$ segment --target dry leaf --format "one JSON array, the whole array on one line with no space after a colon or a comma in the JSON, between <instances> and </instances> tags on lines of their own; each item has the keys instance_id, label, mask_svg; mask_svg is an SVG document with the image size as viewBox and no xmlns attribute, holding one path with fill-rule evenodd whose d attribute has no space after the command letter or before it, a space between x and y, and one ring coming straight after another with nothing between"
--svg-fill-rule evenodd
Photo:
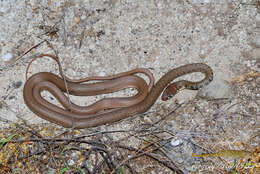
<instances>
[{"instance_id":1,"label":"dry leaf","mask_svg":"<svg viewBox=\"0 0 260 174\"><path fill-rule=\"evenodd\" d=\"M233 78L231 82L234 83L242 83L250 78L253 78L260 77L260 73L258 72L248 72L250 73L243 74Z\"/></svg>"},{"instance_id":2,"label":"dry leaf","mask_svg":"<svg viewBox=\"0 0 260 174\"><path fill-rule=\"evenodd\" d=\"M74 20L74 25L77 25L80 21L80 17L76 17Z\"/></svg>"}]
</instances>

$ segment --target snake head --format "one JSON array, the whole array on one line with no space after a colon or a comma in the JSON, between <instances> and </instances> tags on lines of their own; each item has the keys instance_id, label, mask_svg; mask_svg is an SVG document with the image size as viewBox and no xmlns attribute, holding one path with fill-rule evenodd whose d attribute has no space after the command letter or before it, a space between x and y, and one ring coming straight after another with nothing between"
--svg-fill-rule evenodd
<instances>
[{"instance_id":1,"label":"snake head","mask_svg":"<svg viewBox=\"0 0 260 174\"><path fill-rule=\"evenodd\" d=\"M175 84L177 83L173 83L169 85L164 91L161 97L162 101L166 101L170 99L175 95L177 94L175 93L177 93L179 89L177 85Z\"/></svg>"}]
</instances>

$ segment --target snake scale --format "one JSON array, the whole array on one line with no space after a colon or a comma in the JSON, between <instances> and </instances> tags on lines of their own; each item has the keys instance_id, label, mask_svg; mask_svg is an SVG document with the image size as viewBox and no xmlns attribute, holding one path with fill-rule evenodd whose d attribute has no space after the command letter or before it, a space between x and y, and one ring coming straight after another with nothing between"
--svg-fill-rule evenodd
<instances>
[{"instance_id":1,"label":"snake scale","mask_svg":"<svg viewBox=\"0 0 260 174\"><path fill-rule=\"evenodd\" d=\"M89 106L79 106L71 102L71 108L67 98L64 94L66 91L63 78L49 72L40 72L35 74L28 79L24 85L23 94L24 100L29 109L41 118L65 127L73 127L79 129L93 127L115 122L134 115L146 112L156 101L163 91L162 100L167 100L176 94L179 90L184 88L194 90L196 90L210 83L213 78L213 74L212 70L208 65L201 63L192 63L172 69L160 78L155 85L153 85L154 81L152 73L147 69L141 68L107 77L93 77L77 80L72 80L65 76L68 90L70 95L85 96L91 96L103 93L109 93L114 91L131 87L137 88L138 92L134 97L119 97L111 99L103 99ZM205 76L201 81L193 82L182 80L170 84L174 79L193 72L202 72ZM49 91L61 104L63 108L55 105L46 100L41 96L41 92L45 90ZM142 73L148 76L150 80L149 86L146 84L145 80L133 74ZM58 59L54 56L47 54L43 54L36 57L37 58L46 56L56 60L61 69ZM86 84L82 84L84 81L101 80L100 82L95 82Z\"/></svg>"}]
</instances>

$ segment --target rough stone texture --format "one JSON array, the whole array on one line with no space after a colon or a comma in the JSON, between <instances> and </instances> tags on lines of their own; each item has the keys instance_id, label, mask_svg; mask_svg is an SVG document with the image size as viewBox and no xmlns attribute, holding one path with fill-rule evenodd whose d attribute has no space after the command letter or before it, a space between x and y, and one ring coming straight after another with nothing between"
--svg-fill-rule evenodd
<instances>
[{"instance_id":1,"label":"rough stone texture","mask_svg":"<svg viewBox=\"0 0 260 174\"><path fill-rule=\"evenodd\" d=\"M226 81L218 79L214 79L209 85L202 87L199 91L197 96L206 99L225 99L231 99L233 96L233 91L230 84Z\"/></svg>"},{"instance_id":2,"label":"rough stone texture","mask_svg":"<svg viewBox=\"0 0 260 174\"><path fill-rule=\"evenodd\" d=\"M202 1L126 1L109 0L105 1L79 1L69 2L48 0L39 2L35 1L0 1L0 36L1 40L0 51L1 56L11 52L16 59L24 52L44 39L48 39L50 43L58 52L67 74L72 77L82 77L103 74L112 74L132 69L136 67L142 67L151 68L157 79L170 69L185 64L195 62L203 62L208 64L213 68L215 76L228 81L233 77L235 72L231 70L232 66L243 62L245 58L242 53L252 49L252 38L258 34L259 21L257 23L259 16L258 9L251 5L241 4L223 0L218 2ZM6 67L6 63L1 62L1 87L1 96L14 95L14 99L5 101L16 111L25 114L27 119L36 121L36 117L25 107L22 97L22 88L10 91L8 87L13 81L20 80L25 81L24 73L27 63L35 54L54 52L45 42L18 60L14 66ZM34 63L31 68L31 73L42 71L53 71L57 69L56 64L45 58ZM47 32L56 24L53 30L58 32L52 35ZM197 79L197 75L187 76L188 79ZM258 43L255 38L254 43Z\"/></svg>"}]
</instances>

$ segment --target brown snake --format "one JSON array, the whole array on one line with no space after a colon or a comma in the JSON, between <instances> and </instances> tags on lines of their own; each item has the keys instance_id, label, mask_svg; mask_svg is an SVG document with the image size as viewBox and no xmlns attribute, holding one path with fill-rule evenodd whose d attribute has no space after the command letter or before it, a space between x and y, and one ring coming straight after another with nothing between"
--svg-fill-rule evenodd
<instances>
[{"instance_id":1,"label":"brown snake","mask_svg":"<svg viewBox=\"0 0 260 174\"><path fill-rule=\"evenodd\" d=\"M176 94L178 90L183 88L195 90L209 83L213 78L213 74L212 70L208 65L200 63L191 63L171 70L159 79L157 83L153 86L154 80L152 73L147 69L141 68L130 71L117 74L112 76L100 77L90 77L78 80L74 80L70 79L65 76L67 83L67 87L70 94L80 96L91 96L105 93L109 93L130 87L137 88L138 92L134 97L123 97L103 99L89 106L79 106L71 102L71 108L67 98L64 94L66 90L63 79L57 75L47 72L41 72L33 75L25 83L23 92L24 100L29 109L41 118L65 127L84 128L88 128L115 122L128 117L145 112L153 105L164 89L168 86L162 96L162 100L166 100ZM182 80L169 85L171 81L179 77L194 72L201 72L206 76L201 81L195 82L186 81ZM61 103L64 108L59 107L47 101L41 95L41 91L48 90ZM30 63L37 58L47 56L57 61L61 75L61 66L57 57L47 54L43 54L34 58ZM142 73L148 76L150 80L149 87L143 79L135 75L137 73ZM85 84L80 84L89 80L103 80L99 82ZM29 67L29 65L26 72L26 75Z\"/></svg>"}]
</instances>

